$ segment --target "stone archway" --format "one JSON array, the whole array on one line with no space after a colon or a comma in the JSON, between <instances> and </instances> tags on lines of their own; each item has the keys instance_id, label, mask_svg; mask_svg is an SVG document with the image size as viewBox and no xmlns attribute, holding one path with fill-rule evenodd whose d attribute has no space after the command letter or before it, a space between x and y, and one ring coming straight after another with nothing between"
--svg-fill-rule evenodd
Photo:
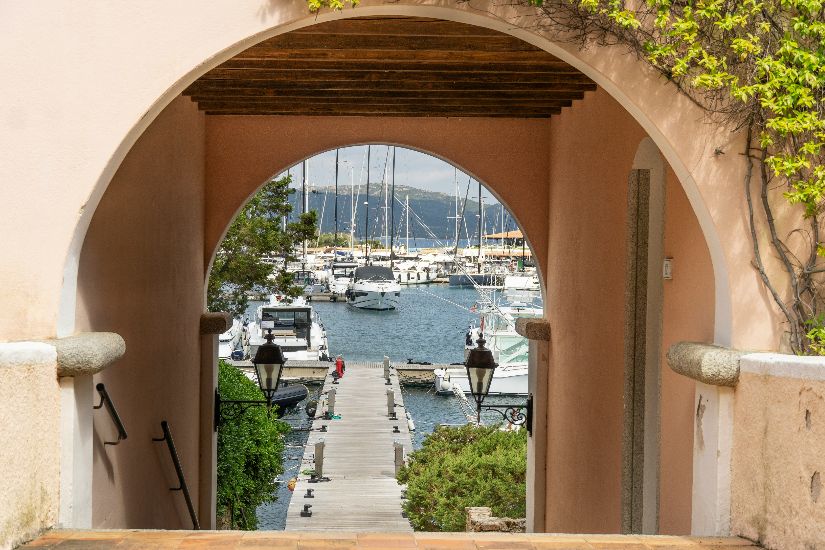
<instances>
[{"instance_id":1,"label":"stone archway","mask_svg":"<svg viewBox=\"0 0 825 550\"><path fill-rule=\"evenodd\" d=\"M101 210L102 199L116 172L136 168L124 160L167 108L197 127L200 123L192 107L175 101L179 93L202 73L259 40L322 20L362 15L413 15L439 17L494 28L553 52L588 74L624 108L656 142L673 169L697 218L711 258L715 293L714 336L716 343L741 345L776 336L768 321L756 321L747 298L759 284L747 270L746 251L737 246L742 209L734 183L742 167L732 155L722 159L711 158L707 151L732 141L724 129L704 125L699 112L634 61L614 51L602 49L581 53L527 30L512 27L530 12L491 4L489 14L468 5L444 6L421 2L383 4L379 2L366 3L357 11L323 15L318 20L307 15L303 3L264 6L252 1L231 6L178 5L151 15L114 13L76 14L75 29L91 39L78 46L79 59L93 59L98 73L93 80L80 70L59 89L71 91L71 101L22 82L12 88L31 105L48 114L53 103L65 107L65 119L34 120L7 151L21 168L10 175L30 184L26 191L34 196L25 209L12 200L6 222L11 227L27 227L27 217L33 210L51 221L29 232L11 230L10 256L20 257L20 271L8 276L9 287L24 289L9 300L9 314L25 320L18 325L4 324L3 331L15 339L70 334L84 323L76 324L77 276L81 251L94 215L117 217L117 210ZM18 15L22 28L62 27L66 21L54 22L53 7L48 14L33 6ZM44 62L20 77L28 82L48 81L36 72L64 74L52 56L44 55ZM123 38L122 43L152 37L140 51L116 41L111 48L96 48L101 30ZM66 157L72 157L74 184L56 188L54 174L64 174ZM155 154L176 143L171 137L177 129L166 125L166 141L155 134ZM193 216L205 215L197 204L202 197L196 193L190 196ZM33 153L46 147L55 152L54 158L34 159ZM202 247L188 259L196 258L202 278L205 260ZM177 57L167 54L182 43L192 45ZM191 316L198 301L187 296L187 315ZM98 245L119 245L98 235ZM42 170L30 175L24 167L39 166ZM25 297L38 295L34 308ZM713 186L716 181L726 182L721 191ZM187 262L186 272L194 272L192 262ZM731 273L726 266L743 265ZM681 118L673 120L676 105Z\"/></svg>"}]
</instances>

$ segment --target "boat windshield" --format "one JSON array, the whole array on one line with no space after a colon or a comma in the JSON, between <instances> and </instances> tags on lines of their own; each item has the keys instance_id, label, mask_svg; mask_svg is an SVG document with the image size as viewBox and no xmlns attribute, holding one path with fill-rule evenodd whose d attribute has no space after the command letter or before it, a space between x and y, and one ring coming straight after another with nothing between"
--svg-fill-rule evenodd
<instances>
[{"instance_id":1,"label":"boat windshield","mask_svg":"<svg viewBox=\"0 0 825 550\"><path fill-rule=\"evenodd\" d=\"M395 279L392 271L389 267L379 266L364 266L356 269L354 276L355 280L379 280L394 281Z\"/></svg>"},{"instance_id":2,"label":"boat windshield","mask_svg":"<svg viewBox=\"0 0 825 550\"><path fill-rule=\"evenodd\" d=\"M264 322L268 321L273 322L273 330L278 331L288 330L295 333L296 337L309 339L311 321L309 308L292 309L272 308L268 308L264 307L261 312L261 321Z\"/></svg>"}]
</instances>

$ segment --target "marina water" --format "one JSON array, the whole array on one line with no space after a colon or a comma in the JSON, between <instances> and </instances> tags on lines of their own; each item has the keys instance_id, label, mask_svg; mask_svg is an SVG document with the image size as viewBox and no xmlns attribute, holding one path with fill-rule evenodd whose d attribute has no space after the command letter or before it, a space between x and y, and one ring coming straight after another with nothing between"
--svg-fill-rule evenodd
<instances>
[{"instance_id":1,"label":"marina water","mask_svg":"<svg viewBox=\"0 0 825 550\"><path fill-rule=\"evenodd\" d=\"M404 286L401 296L401 308L388 311L372 311L353 308L343 303L319 302L311 303L326 328L331 356L341 354L346 361L381 361L386 354L393 362L405 362L409 360L439 364L457 363L464 360L464 334L470 325L478 322L478 315L470 310L478 300L478 292L471 288L458 288L445 285ZM433 388L403 387L405 409L410 413L416 426L412 443L419 448L425 436L439 425L462 425L467 421L459 408L456 397L435 395ZM277 482L278 500L258 508L259 530L284 530L286 513L291 495L286 482L313 465L300 465L307 432L295 431L286 436L284 459L284 472ZM308 427L311 423L304 410L303 404L283 417L293 427ZM491 396L484 403L523 402L523 398ZM311 399L316 399L321 389L320 385L309 387ZM254 318L255 309L261 302L250 303L250 318ZM486 420L495 423L495 416Z\"/></svg>"}]
</instances>

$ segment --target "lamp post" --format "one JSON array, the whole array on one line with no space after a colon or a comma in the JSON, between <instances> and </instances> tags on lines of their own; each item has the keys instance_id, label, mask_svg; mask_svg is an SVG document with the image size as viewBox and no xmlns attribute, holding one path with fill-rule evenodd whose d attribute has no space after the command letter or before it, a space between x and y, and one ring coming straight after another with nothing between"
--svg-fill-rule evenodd
<instances>
[{"instance_id":1,"label":"lamp post","mask_svg":"<svg viewBox=\"0 0 825 550\"><path fill-rule=\"evenodd\" d=\"M503 419L514 425L525 425L529 435L532 435L532 395L528 395L527 402L523 405L518 404L482 405L485 399L489 393L495 370L498 366L494 359L492 351L484 346L486 340L480 335L477 347L470 350L465 363L471 393L476 403L477 413L477 424L481 425L481 414L482 410L494 411L501 415Z\"/></svg>"},{"instance_id":2,"label":"lamp post","mask_svg":"<svg viewBox=\"0 0 825 550\"><path fill-rule=\"evenodd\" d=\"M272 406L272 400L279 384L285 360L281 348L273 342L274 338L271 327L265 336L266 342L258 347L255 356L252 360L260 389L265 396L265 400L223 400L216 388L215 395L215 431L222 422L240 417L251 407L265 405L269 410Z\"/></svg>"}]
</instances>

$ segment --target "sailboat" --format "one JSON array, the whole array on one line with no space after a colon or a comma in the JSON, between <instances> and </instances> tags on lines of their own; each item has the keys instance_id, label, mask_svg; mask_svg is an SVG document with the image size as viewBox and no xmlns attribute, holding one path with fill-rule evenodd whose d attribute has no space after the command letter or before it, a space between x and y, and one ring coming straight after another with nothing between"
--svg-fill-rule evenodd
<instances>
[{"instance_id":1,"label":"sailboat","mask_svg":"<svg viewBox=\"0 0 825 550\"><path fill-rule=\"evenodd\" d=\"M347 303L355 308L375 310L389 310L397 308L400 300L400 293L401 287L395 278L393 271L393 239L394 231L390 230L390 267L370 265L369 254L367 258L368 265L355 269L346 293ZM393 148L393 200L394 202L395 172L395 148ZM369 194L367 194L367 213L368 209ZM394 207L391 211L394 219ZM369 181L369 166L368 168L368 183ZM369 219L369 214L364 218Z\"/></svg>"}]
</instances>

